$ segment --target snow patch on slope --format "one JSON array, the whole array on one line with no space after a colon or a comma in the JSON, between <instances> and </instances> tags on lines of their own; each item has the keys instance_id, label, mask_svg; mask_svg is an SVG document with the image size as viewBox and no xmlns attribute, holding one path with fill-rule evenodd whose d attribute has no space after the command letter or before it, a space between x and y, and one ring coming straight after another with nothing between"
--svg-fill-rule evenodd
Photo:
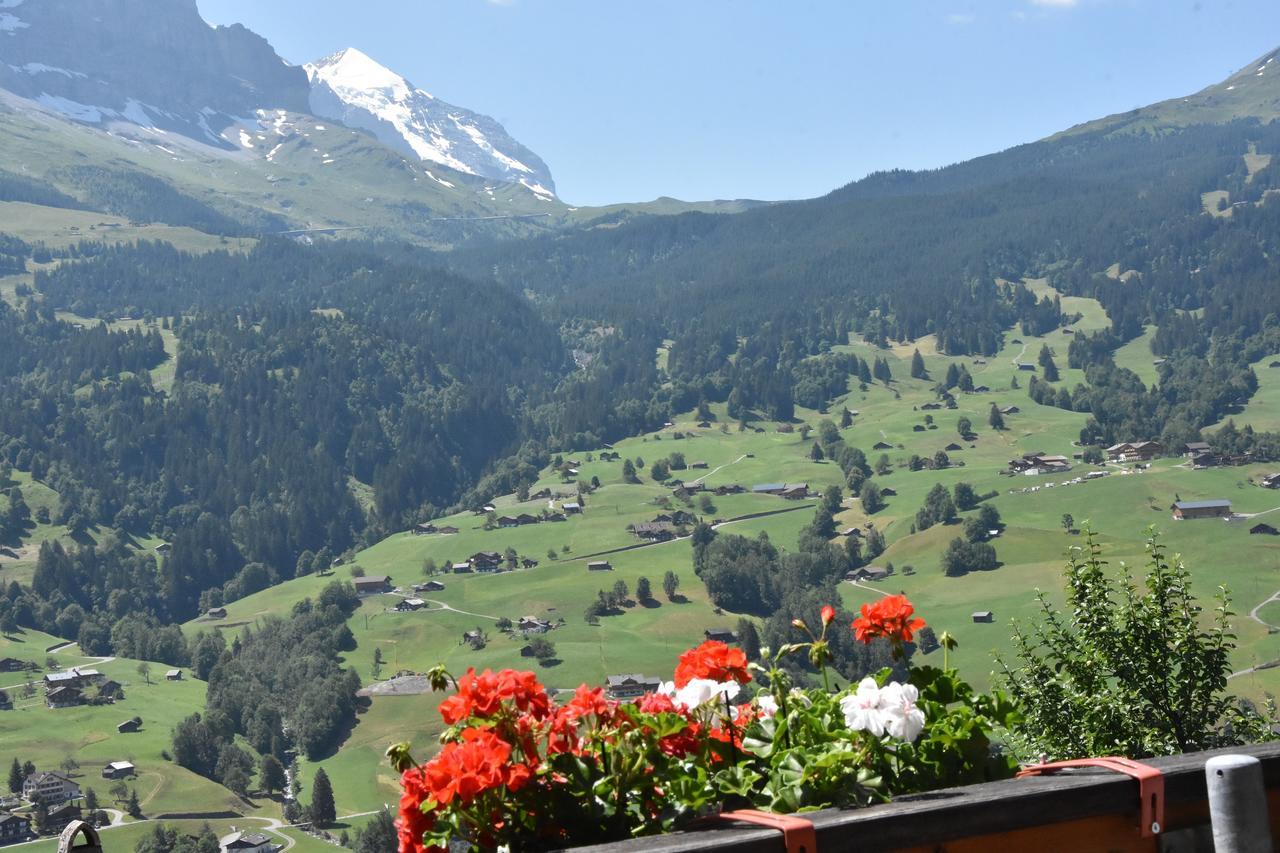
<instances>
[{"instance_id":1,"label":"snow patch on slope","mask_svg":"<svg viewBox=\"0 0 1280 853\"><path fill-rule=\"evenodd\" d=\"M54 73L63 75L69 78L87 78L88 75L82 72L74 71L37 62L29 62L21 66L8 65L10 68L18 72L33 75L44 73Z\"/></svg>"},{"instance_id":2,"label":"snow patch on slope","mask_svg":"<svg viewBox=\"0 0 1280 853\"><path fill-rule=\"evenodd\" d=\"M7 32L11 34L22 28L28 28L30 25L10 13L0 12L0 32Z\"/></svg>"},{"instance_id":3,"label":"snow patch on slope","mask_svg":"<svg viewBox=\"0 0 1280 853\"><path fill-rule=\"evenodd\" d=\"M105 114L114 112L103 108L84 104L59 96L43 93L33 100L40 105L78 121L97 124L103 120Z\"/></svg>"}]
</instances>

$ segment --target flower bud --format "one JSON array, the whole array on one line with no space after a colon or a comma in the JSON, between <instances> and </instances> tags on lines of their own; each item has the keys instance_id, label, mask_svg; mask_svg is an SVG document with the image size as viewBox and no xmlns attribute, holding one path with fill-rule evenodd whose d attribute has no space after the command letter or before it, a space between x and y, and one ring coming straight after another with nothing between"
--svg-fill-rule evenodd
<instances>
[{"instance_id":1,"label":"flower bud","mask_svg":"<svg viewBox=\"0 0 1280 853\"><path fill-rule=\"evenodd\" d=\"M821 620L824 628L834 621L836 614L835 608L830 605L824 605L820 611Z\"/></svg>"},{"instance_id":2,"label":"flower bud","mask_svg":"<svg viewBox=\"0 0 1280 853\"><path fill-rule=\"evenodd\" d=\"M794 618L791 623L792 627L803 630L808 630L807 625L803 620L799 618Z\"/></svg>"}]
</instances>

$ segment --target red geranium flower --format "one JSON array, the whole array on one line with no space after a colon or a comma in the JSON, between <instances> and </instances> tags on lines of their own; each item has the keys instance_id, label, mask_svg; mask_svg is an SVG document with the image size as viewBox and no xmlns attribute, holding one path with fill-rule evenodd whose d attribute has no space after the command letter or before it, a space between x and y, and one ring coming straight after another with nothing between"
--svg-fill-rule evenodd
<instances>
[{"instance_id":1,"label":"red geranium flower","mask_svg":"<svg viewBox=\"0 0 1280 853\"><path fill-rule=\"evenodd\" d=\"M734 681L743 684L750 682L751 677L747 670L747 663L745 654L741 649L731 648L721 641L708 640L697 647L689 650L681 655L674 676L676 688L684 688L692 679L707 679L719 682Z\"/></svg>"},{"instance_id":2,"label":"red geranium flower","mask_svg":"<svg viewBox=\"0 0 1280 853\"><path fill-rule=\"evenodd\" d=\"M583 684L577 688L573 697L566 705L564 709L576 720L593 714L603 721L612 717L616 704L604 699L603 689L599 687L592 689Z\"/></svg>"},{"instance_id":3,"label":"red geranium flower","mask_svg":"<svg viewBox=\"0 0 1280 853\"><path fill-rule=\"evenodd\" d=\"M550 714L550 701L543 686L538 682L534 673L506 670L495 673L487 669L478 675L472 667L459 679L457 692L443 701L438 708L446 724L453 725L474 716L484 718L492 717L501 709L503 700L511 700L518 710L541 720Z\"/></svg>"},{"instance_id":4,"label":"red geranium flower","mask_svg":"<svg viewBox=\"0 0 1280 853\"><path fill-rule=\"evenodd\" d=\"M830 605L824 605L820 611L820 616L822 624L824 627L830 624L836 617L836 611L834 607Z\"/></svg>"},{"instance_id":5,"label":"red geranium flower","mask_svg":"<svg viewBox=\"0 0 1280 853\"><path fill-rule=\"evenodd\" d=\"M435 846L428 847L424 844L423 837L426 832L434 829L435 822L434 815L423 811L422 806L430 798L422 768L415 767L402 773L402 785L403 791L400 803L399 816L396 822L400 853L436 853L442 849Z\"/></svg>"},{"instance_id":6,"label":"red geranium flower","mask_svg":"<svg viewBox=\"0 0 1280 853\"><path fill-rule=\"evenodd\" d=\"M469 728L462 732L463 742L446 744L437 756L422 767L425 788L435 802L446 806L456 798L465 805L484 793L505 783L509 770L505 765L511 753L511 745L486 729Z\"/></svg>"},{"instance_id":7,"label":"red geranium flower","mask_svg":"<svg viewBox=\"0 0 1280 853\"><path fill-rule=\"evenodd\" d=\"M851 623L857 640L866 644L879 637L884 637L899 643L911 642L915 631L924 627L926 623L922 618L912 618L914 607L904 595L890 595L873 604L864 604L861 608L861 615Z\"/></svg>"}]
</instances>

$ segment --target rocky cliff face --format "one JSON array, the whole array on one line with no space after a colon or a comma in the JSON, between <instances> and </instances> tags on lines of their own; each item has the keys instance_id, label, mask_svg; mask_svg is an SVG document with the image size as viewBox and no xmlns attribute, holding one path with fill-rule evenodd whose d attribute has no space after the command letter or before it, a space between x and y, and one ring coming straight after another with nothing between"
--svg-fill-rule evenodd
<instances>
[{"instance_id":1,"label":"rocky cliff face","mask_svg":"<svg viewBox=\"0 0 1280 853\"><path fill-rule=\"evenodd\" d=\"M303 69L286 64L263 38L241 26L211 27L200 18L195 0L0 0L0 86L81 122L100 124L118 120L178 133L221 147L234 147L219 134L233 122L264 108L308 112L309 83Z\"/></svg>"}]
</instances>

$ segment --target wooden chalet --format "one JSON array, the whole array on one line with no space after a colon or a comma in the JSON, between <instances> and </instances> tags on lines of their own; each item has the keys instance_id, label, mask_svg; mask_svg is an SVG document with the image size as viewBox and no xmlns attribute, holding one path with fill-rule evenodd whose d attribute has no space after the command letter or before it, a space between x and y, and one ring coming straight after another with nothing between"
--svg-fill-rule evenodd
<instances>
[{"instance_id":1,"label":"wooden chalet","mask_svg":"<svg viewBox=\"0 0 1280 853\"><path fill-rule=\"evenodd\" d=\"M727 628L710 628L703 631L706 640L712 640L727 643L735 643L738 639L736 633Z\"/></svg>"},{"instance_id":2,"label":"wooden chalet","mask_svg":"<svg viewBox=\"0 0 1280 853\"><path fill-rule=\"evenodd\" d=\"M551 624L547 621L531 615L527 615L521 617L517 624L517 629L530 633L545 633L551 629Z\"/></svg>"},{"instance_id":3,"label":"wooden chalet","mask_svg":"<svg viewBox=\"0 0 1280 853\"><path fill-rule=\"evenodd\" d=\"M588 571L612 571L613 568L610 562L605 560L598 560L586 563Z\"/></svg>"},{"instance_id":4,"label":"wooden chalet","mask_svg":"<svg viewBox=\"0 0 1280 853\"><path fill-rule=\"evenodd\" d=\"M391 577L383 575L369 575L355 578L353 583L358 595L370 595L384 593L388 593L392 591Z\"/></svg>"},{"instance_id":5,"label":"wooden chalet","mask_svg":"<svg viewBox=\"0 0 1280 853\"><path fill-rule=\"evenodd\" d=\"M477 552L468 558L468 562L475 571L495 570L499 567L503 560L503 556L499 553L494 551L485 551L483 552Z\"/></svg>"},{"instance_id":6,"label":"wooden chalet","mask_svg":"<svg viewBox=\"0 0 1280 853\"><path fill-rule=\"evenodd\" d=\"M28 816L15 814L7 812L0 812L0 846L24 842L35 838L31 825L31 821Z\"/></svg>"},{"instance_id":7,"label":"wooden chalet","mask_svg":"<svg viewBox=\"0 0 1280 853\"><path fill-rule=\"evenodd\" d=\"M80 805L73 801L69 801L49 808L44 825L45 830L59 832L72 822L82 819L82 810Z\"/></svg>"},{"instance_id":8,"label":"wooden chalet","mask_svg":"<svg viewBox=\"0 0 1280 853\"><path fill-rule=\"evenodd\" d=\"M136 766L131 762L122 760L109 763L102 768L101 775L102 779L119 779L131 777L136 775Z\"/></svg>"},{"instance_id":9,"label":"wooden chalet","mask_svg":"<svg viewBox=\"0 0 1280 853\"><path fill-rule=\"evenodd\" d=\"M653 678L637 673L610 675L606 677L606 693L609 698L615 700L625 700L638 698L647 694L657 692L661 685L661 679Z\"/></svg>"},{"instance_id":10,"label":"wooden chalet","mask_svg":"<svg viewBox=\"0 0 1280 853\"><path fill-rule=\"evenodd\" d=\"M650 542L667 541L674 538L676 534L676 526L669 521L638 522L632 526L632 532L639 538Z\"/></svg>"},{"instance_id":11,"label":"wooden chalet","mask_svg":"<svg viewBox=\"0 0 1280 853\"><path fill-rule=\"evenodd\" d=\"M1177 520L1184 520L1202 518L1229 518L1232 514L1232 505L1230 500L1217 500L1191 501L1178 501L1173 504L1172 517Z\"/></svg>"},{"instance_id":12,"label":"wooden chalet","mask_svg":"<svg viewBox=\"0 0 1280 853\"><path fill-rule=\"evenodd\" d=\"M1163 445L1156 441L1142 441L1140 442L1122 442L1106 448L1106 453L1109 460L1118 462L1147 461L1163 454Z\"/></svg>"}]
</instances>

